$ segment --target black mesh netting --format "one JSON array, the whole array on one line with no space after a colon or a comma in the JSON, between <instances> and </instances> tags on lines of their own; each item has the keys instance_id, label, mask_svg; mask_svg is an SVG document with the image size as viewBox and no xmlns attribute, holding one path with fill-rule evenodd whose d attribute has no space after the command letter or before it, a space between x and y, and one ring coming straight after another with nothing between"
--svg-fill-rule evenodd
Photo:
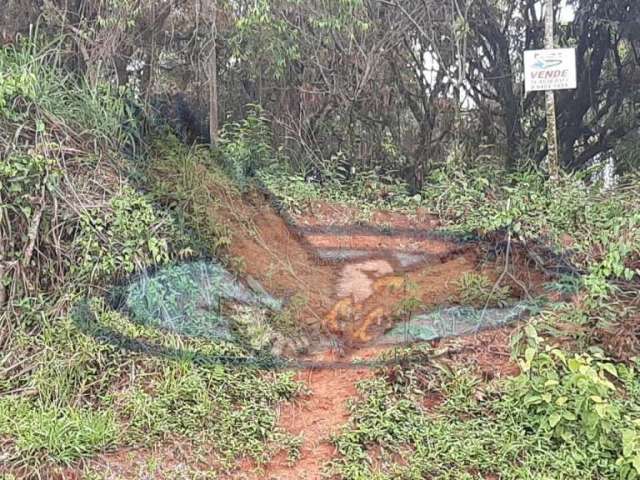
<instances>
[{"instance_id":1,"label":"black mesh netting","mask_svg":"<svg viewBox=\"0 0 640 480\"><path fill-rule=\"evenodd\" d=\"M211 261L200 261L163 268L150 275L142 275L122 290L119 299L120 307L125 309L135 322L192 337L200 337L212 340L237 340L244 333L258 334L258 331L244 332L244 330L255 330L259 323L265 327L267 317L282 309L282 302L272 297L255 281L252 288L242 283L219 264ZM257 338L250 338L256 343L266 343L266 339L262 342Z\"/></svg>"},{"instance_id":2,"label":"black mesh netting","mask_svg":"<svg viewBox=\"0 0 640 480\"><path fill-rule=\"evenodd\" d=\"M106 324L88 305L78 308L76 318L86 333L124 349L154 355L176 358L189 358L194 361L258 366L266 368L289 368L314 366L313 362L297 360L296 347L300 342L295 333L279 331L276 319L286 306L286 302L271 295L255 280L242 281L230 273L218 262L209 259L164 267L153 272L141 274L114 289L110 296L112 306L120 313L119 318L133 326L143 327L146 332L153 331L156 335L135 334L123 324ZM465 335L513 322L526 316L530 308L526 302L518 302L503 308L476 309L468 307L445 307L412 315L409 321L400 321L371 343L378 345L403 345L454 336ZM185 345L168 345L163 340L163 332L212 345L216 348L195 349ZM330 341L321 339L304 345L314 350L333 348ZM314 364L320 367L335 365L345 366L340 361L329 364ZM283 350L285 343L293 347Z\"/></svg>"}]
</instances>

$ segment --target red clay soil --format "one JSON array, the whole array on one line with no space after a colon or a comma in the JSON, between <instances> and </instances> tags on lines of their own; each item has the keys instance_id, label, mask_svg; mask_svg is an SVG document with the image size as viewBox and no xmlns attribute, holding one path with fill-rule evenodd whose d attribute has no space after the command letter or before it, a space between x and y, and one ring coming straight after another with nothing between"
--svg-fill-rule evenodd
<instances>
[{"instance_id":1,"label":"red clay soil","mask_svg":"<svg viewBox=\"0 0 640 480\"><path fill-rule=\"evenodd\" d=\"M439 347L448 347L454 352L447 359L456 364L464 365L478 372L484 380L488 381L498 378L505 378L515 376L520 373L519 367L511 357L511 350L510 339L516 327L512 326L506 326L494 330L490 330L467 336L455 338L451 338L437 342Z\"/></svg>"},{"instance_id":2,"label":"red clay soil","mask_svg":"<svg viewBox=\"0 0 640 480\"><path fill-rule=\"evenodd\" d=\"M456 282L466 273L478 270L478 255L473 246L463 246L435 235L436 221L422 212L414 216L385 212L373 212L370 226L352 224L354 235L333 232L336 226L351 228L347 222L354 218L355 212L352 207L316 201L309 210L313 213L298 214L295 218L296 226L289 226L272 207L263 193L253 192L243 197L233 190L212 185L212 197L222 199L210 213L228 227L232 237L228 253L231 257L240 259L242 273L257 280L274 295L286 299L296 295L306 300L306 307L298 314L298 321L304 329L311 327L310 335L329 334L347 347L362 346L393 326L400 303L409 296L416 297L427 307L451 303L457 295ZM370 252L366 259L355 259L331 265L319 261L317 253L322 247L337 250L350 249ZM409 268L400 266L396 254L407 252L420 254L425 257ZM481 270L491 279L497 278L497 266L490 265ZM385 224L386 234L377 233L371 228ZM313 227L310 234L304 227ZM368 229L366 234L355 233Z\"/></svg>"},{"instance_id":3,"label":"red clay soil","mask_svg":"<svg viewBox=\"0 0 640 480\"><path fill-rule=\"evenodd\" d=\"M273 208L262 194L255 192L243 197L233 190L216 184L211 184L211 196L222 200L211 206L211 215L228 227L232 237L228 251L228 255L239 260L241 273L257 280L276 296L287 299L296 295L305 299L306 305L298 320L305 327L312 326L316 333L321 332L343 335L343 330L335 331L333 319L327 317L345 297L339 286L339 279L346 265L328 265L318 261L314 246L327 246L343 248L348 244L350 248L370 250L382 249L402 251L408 250L442 258L452 254L458 247L453 243L437 239L415 238L410 235L362 235L351 237L343 235L317 235L308 242L295 228L291 228ZM393 304L387 302L399 298L400 294L389 294L390 287L398 287L401 283L392 275L397 269L397 260L388 258L393 271L387 271L389 279L377 278L379 288L376 297L385 302L379 305L373 300L364 305L359 304L370 295L354 298L354 305L359 312L351 321L354 325L358 322L366 322L365 317L378 309L377 317L389 317L392 313ZM416 219L396 214L375 213L378 217L392 223L390 228L425 228L426 221L419 223ZM331 218L350 217L349 207L325 204L322 208L349 212L344 214L335 214ZM308 215L301 224L328 225ZM360 273L360 279L367 283L369 275ZM426 285L425 292L433 287ZM473 266L469 262L466 271ZM349 328L359 330L362 326ZM354 340L347 337L346 342Z\"/></svg>"},{"instance_id":4,"label":"red clay soil","mask_svg":"<svg viewBox=\"0 0 640 480\"><path fill-rule=\"evenodd\" d=\"M225 478L243 480L317 480L323 478L323 468L338 454L330 442L331 435L339 432L349 419L346 401L357 396L356 383L373 375L373 369L363 369L309 370L298 373L297 379L306 384L310 394L284 406L280 413L280 427L294 435L301 435L303 439L300 458L292 465L284 453L277 455L267 466L257 469L252 462L244 461L240 463L237 471ZM453 353L442 360L477 370L486 381L516 375L520 372L516 363L511 359L509 340L514 327L506 327L465 337L449 339L439 342L438 348L448 349ZM339 360L374 359L386 350L379 347L368 347L357 351ZM438 393L425 396L423 407L427 410L437 408L444 400ZM313 360L326 361L337 360L331 353L314 355ZM483 395L481 388L475 395Z\"/></svg>"},{"instance_id":5,"label":"red clay soil","mask_svg":"<svg viewBox=\"0 0 640 480\"><path fill-rule=\"evenodd\" d=\"M292 465L284 453L279 454L265 467L258 469L250 462L242 462L237 473L228 478L254 480L317 480L322 478L323 469L329 461L335 457L337 453L330 441L331 436L338 433L348 420L347 401L357 395L356 384L374 373L370 368L359 368L306 370L299 373L296 378L306 384L309 394L283 407L280 413L280 426L286 431L297 436L302 436L303 440L299 459ZM338 359L333 353L326 352L312 356L314 360L328 362L339 360L348 361L356 358L356 355ZM373 348L357 351L358 359L371 359L380 354L381 350Z\"/></svg>"},{"instance_id":6,"label":"red clay soil","mask_svg":"<svg viewBox=\"0 0 640 480\"><path fill-rule=\"evenodd\" d=\"M422 253L428 255L444 255L451 252L454 247L451 242L440 240L414 238L402 235L361 235L356 233L352 235L332 236L324 234L312 234L304 237L313 247L318 248L346 249L361 250L384 250L391 249L403 252L411 252Z\"/></svg>"},{"instance_id":7,"label":"red clay soil","mask_svg":"<svg viewBox=\"0 0 640 480\"><path fill-rule=\"evenodd\" d=\"M231 188L212 182L210 186L211 196L221 201L209 206L209 215L228 228L231 238L226 256L237 260L239 274L256 279L274 295L281 298L288 299L296 295L305 299L306 305L299 320L306 325L313 325L319 330L323 312L332 306L331 298L337 273L334 267L320 264L301 242L299 237L274 210L264 195L255 191L243 196Z\"/></svg>"}]
</instances>

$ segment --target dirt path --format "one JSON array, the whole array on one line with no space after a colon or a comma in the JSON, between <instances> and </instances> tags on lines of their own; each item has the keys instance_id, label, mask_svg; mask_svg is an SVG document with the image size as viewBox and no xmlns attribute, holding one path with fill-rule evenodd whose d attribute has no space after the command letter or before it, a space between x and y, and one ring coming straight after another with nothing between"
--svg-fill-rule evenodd
<instances>
[{"instance_id":1,"label":"dirt path","mask_svg":"<svg viewBox=\"0 0 640 480\"><path fill-rule=\"evenodd\" d=\"M349 416L347 401L357 395L356 384L372 375L372 369L364 368L322 369L301 371L297 376L297 380L303 382L308 389L308 393L292 403L284 405L280 413L280 427L293 435L302 437L302 444L299 459L292 464L285 453L277 454L273 460L262 469L257 469L249 462L242 462L237 473L229 478L241 480L314 480L321 479L323 470L327 463L338 454L330 441L332 435L337 433L348 420ZM317 354L309 359L321 362L347 362L359 359L372 359L381 353L380 349L371 348L358 351L345 357L339 358L332 352Z\"/></svg>"}]
</instances>

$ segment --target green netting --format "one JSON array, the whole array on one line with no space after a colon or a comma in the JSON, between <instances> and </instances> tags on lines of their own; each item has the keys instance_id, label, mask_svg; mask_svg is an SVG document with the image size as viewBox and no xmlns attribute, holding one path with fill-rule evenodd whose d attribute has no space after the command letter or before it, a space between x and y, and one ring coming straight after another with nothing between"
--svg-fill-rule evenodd
<instances>
[{"instance_id":1,"label":"green netting","mask_svg":"<svg viewBox=\"0 0 640 480\"><path fill-rule=\"evenodd\" d=\"M404 322L396 326L382 337L378 342L395 344L402 343L409 343L470 334L489 328L493 328L514 322L526 315L531 307L528 303L518 303L514 305L503 308L476 309L468 307L450 307L415 316L408 322Z\"/></svg>"},{"instance_id":2,"label":"green netting","mask_svg":"<svg viewBox=\"0 0 640 480\"><path fill-rule=\"evenodd\" d=\"M290 338L291 332L278 331L276 317L283 311L283 302L269 294L260 283L250 278L242 281L213 259L168 266L136 276L127 284L116 289L113 303L131 322L162 331L167 331L183 336L203 339L219 346L210 353L199 353L191 350L183 351L180 345L170 346L161 341L128 336L125 329L96 324L96 320L87 309L79 309L78 323L86 332L112 344L137 352L173 358L191 358L195 361L243 365L253 365L267 368L308 367L315 364L282 357L283 351L294 354L297 338ZM393 344L398 345L468 334L514 322L526 315L532 307L527 303L521 302L505 308L474 309L469 307L448 307L414 316L410 322L399 323L375 342L379 344ZM333 348L327 339L317 338L316 346L311 345L311 350ZM321 364L318 368L331 367L331 364ZM230 346L238 349L228 354ZM344 368L343 362L333 362ZM284 349L283 344L293 348ZM371 362L373 367L380 362Z\"/></svg>"},{"instance_id":3,"label":"green netting","mask_svg":"<svg viewBox=\"0 0 640 480\"><path fill-rule=\"evenodd\" d=\"M282 303L270 295L256 282L252 282L251 287L241 282L217 262L207 261L198 261L163 268L151 274L144 274L138 277L124 289L121 301L132 319L144 325L169 330L183 335L201 337L212 340L234 340L242 330L248 328L246 317L251 316L257 322L282 308Z\"/></svg>"}]
</instances>

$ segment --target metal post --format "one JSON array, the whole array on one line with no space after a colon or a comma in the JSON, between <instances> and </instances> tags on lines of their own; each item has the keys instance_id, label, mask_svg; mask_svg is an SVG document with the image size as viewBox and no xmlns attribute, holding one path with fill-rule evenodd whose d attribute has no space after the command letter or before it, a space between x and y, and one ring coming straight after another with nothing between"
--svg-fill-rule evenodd
<instances>
[{"instance_id":1,"label":"metal post","mask_svg":"<svg viewBox=\"0 0 640 480\"><path fill-rule=\"evenodd\" d=\"M546 102L547 134L548 150L548 160L550 176L552 180L557 180L559 176L558 143L557 134L554 90L548 90L545 92ZM545 49L554 49L554 23L553 0L545 0Z\"/></svg>"}]
</instances>

